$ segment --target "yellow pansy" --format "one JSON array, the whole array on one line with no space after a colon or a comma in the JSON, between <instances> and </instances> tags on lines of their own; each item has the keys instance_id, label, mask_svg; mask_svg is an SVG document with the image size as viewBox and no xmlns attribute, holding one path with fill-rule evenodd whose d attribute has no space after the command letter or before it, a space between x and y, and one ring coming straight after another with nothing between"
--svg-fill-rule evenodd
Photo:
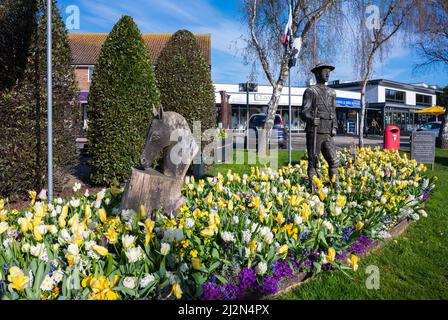
<instances>
[{"instance_id":1,"label":"yellow pansy","mask_svg":"<svg viewBox=\"0 0 448 320\"><path fill-rule=\"evenodd\" d=\"M8 288L10 292L14 291L14 290L18 291L22 291L26 289L28 287L29 283L29 277L25 276L25 275L21 269L16 266L14 266L9 269L9 274L7 278L9 282Z\"/></svg>"},{"instance_id":2,"label":"yellow pansy","mask_svg":"<svg viewBox=\"0 0 448 320\"><path fill-rule=\"evenodd\" d=\"M190 251L190 255L194 258L196 258L198 254L198 251L194 249Z\"/></svg>"}]
</instances>

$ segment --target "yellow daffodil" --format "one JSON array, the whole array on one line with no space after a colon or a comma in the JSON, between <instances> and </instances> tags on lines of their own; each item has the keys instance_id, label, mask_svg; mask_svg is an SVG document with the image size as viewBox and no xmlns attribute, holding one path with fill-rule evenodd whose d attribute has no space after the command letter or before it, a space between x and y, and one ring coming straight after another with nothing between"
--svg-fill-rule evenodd
<instances>
[{"instance_id":1,"label":"yellow daffodil","mask_svg":"<svg viewBox=\"0 0 448 320\"><path fill-rule=\"evenodd\" d=\"M111 244L115 244L118 240L118 234L114 229L112 226L111 227L110 226L105 234L104 232L105 237L108 239Z\"/></svg>"},{"instance_id":2,"label":"yellow daffodil","mask_svg":"<svg viewBox=\"0 0 448 320\"><path fill-rule=\"evenodd\" d=\"M336 252L334 248L332 247L331 246L328 250L327 258L329 262L334 262L336 254Z\"/></svg>"},{"instance_id":3,"label":"yellow daffodil","mask_svg":"<svg viewBox=\"0 0 448 320\"><path fill-rule=\"evenodd\" d=\"M155 235L153 231L154 229L155 223L149 218L145 221L144 225L146 233L145 236L145 244L147 245L150 241L151 239L155 237Z\"/></svg>"},{"instance_id":4,"label":"yellow daffodil","mask_svg":"<svg viewBox=\"0 0 448 320\"><path fill-rule=\"evenodd\" d=\"M29 277L25 276L24 272L19 268L16 266L14 266L9 269L9 274L7 278L9 282L8 288L10 292L13 292L14 290L18 291L22 291L26 289L28 287L29 283Z\"/></svg>"},{"instance_id":5,"label":"yellow daffodil","mask_svg":"<svg viewBox=\"0 0 448 320\"><path fill-rule=\"evenodd\" d=\"M37 195L36 191L30 191L28 192L31 200L31 205L34 205Z\"/></svg>"}]
</instances>

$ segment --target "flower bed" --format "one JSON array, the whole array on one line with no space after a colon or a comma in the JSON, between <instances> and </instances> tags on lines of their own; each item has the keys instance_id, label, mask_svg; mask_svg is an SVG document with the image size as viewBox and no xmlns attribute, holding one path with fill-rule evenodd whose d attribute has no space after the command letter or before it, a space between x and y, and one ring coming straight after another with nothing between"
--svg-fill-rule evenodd
<instances>
[{"instance_id":1,"label":"flower bed","mask_svg":"<svg viewBox=\"0 0 448 320\"><path fill-rule=\"evenodd\" d=\"M335 269L357 269L359 258L374 240L387 238L391 229L403 219L418 219L427 215L422 205L434 187L434 182L424 176L426 168L393 151L366 148L358 150L356 161L352 160L347 150L339 154L341 191L336 195L329 187L329 180L315 180L319 191L312 195L306 176L306 161L276 170L252 168L251 174L241 176L232 172L198 181L188 177L183 190L188 202L181 209L176 219L163 216L160 209L151 220L143 207L139 212L118 210L122 189L113 188L91 195L86 194L67 199L55 199L53 203L47 203L45 193L31 193L32 199L28 210L6 210L4 201L0 201L0 239L4 250L0 251L0 296L4 299L124 299L165 298L236 299L247 297L255 293L263 295L277 292L281 281L300 271L317 273Z\"/></svg>"}]
</instances>

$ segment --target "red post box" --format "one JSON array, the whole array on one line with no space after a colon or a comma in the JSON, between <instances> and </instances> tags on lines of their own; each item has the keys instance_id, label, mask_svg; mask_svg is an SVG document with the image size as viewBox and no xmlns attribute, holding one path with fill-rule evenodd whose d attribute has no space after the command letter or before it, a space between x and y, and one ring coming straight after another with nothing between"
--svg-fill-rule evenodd
<instances>
[{"instance_id":1,"label":"red post box","mask_svg":"<svg viewBox=\"0 0 448 320\"><path fill-rule=\"evenodd\" d=\"M390 125L385 128L384 137L384 149L393 150L399 150L400 144L400 130L397 126L391 125Z\"/></svg>"}]
</instances>

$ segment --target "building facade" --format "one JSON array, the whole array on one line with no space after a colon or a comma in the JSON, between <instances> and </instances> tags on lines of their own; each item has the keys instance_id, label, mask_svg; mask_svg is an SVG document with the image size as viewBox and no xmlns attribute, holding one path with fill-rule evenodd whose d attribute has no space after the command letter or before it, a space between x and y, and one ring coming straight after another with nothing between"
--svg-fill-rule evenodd
<instances>
[{"instance_id":1,"label":"building facade","mask_svg":"<svg viewBox=\"0 0 448 320\"><path fill-rule=\"evenodd\" d=\"M408 134L420 124L430 121L436 120L436 117L417 113L415 112L436 104L436 95L439 91L437 87L428 85L423 83L419 84L407 84L389 80L381 79L369 81L366 90L366 133L373 133L382 132L387 125L394 125L398 126L403 134ZM333 81L328 85L337 90L343 90L356 92L360 92L361 88L360 82L346 82ZM373 124L378 123L377 130Z\"/></svg>"},{"instance_id":2,"label":"building facade","mask_svg":"<svg viewBox=\"0 0 448 320\"><path fill-rule=\"evenodd\" d=\"M268 85L257 85L252 92L246 92L244 84L214 84L215 90L215 98L218 116L218 122L225 128L231 128L238 131L243 131L251 115L267 112L267 106L272 94L272 86ZM356 92L336 89L336 97L339 134L357 134L358 120L358 112L360 108L360 93ZM305 124L299 117L299 113L302 106L303 94L307 87L291 87L291 104L292 108L291 125L292 132L296 133L304 130ZM289 125L289 87L284 87L281 96L277 111L281 116L286 127Z\"/></svg>"}]
</instances>

